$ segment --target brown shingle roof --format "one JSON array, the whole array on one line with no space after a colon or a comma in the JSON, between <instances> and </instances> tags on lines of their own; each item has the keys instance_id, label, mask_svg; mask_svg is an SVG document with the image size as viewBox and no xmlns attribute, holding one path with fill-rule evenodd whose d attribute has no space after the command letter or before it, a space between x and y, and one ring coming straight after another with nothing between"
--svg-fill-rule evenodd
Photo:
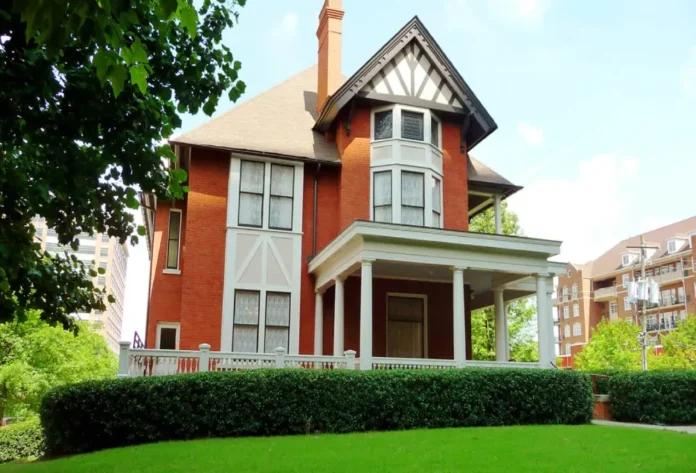
<instances>
[{"instance_id":1,"label":"brown shingle roof","mask_svg":"<svg viewBox=\"0 0 696 473\"><path fill-rule=\"evenodd\" d=\"M640 244L640 235L628 238L622 241L603 254L592 262L589 263L585 266L591 268L591 274L586 274L585 277L597 278L620 269L621 264L620 257L623 252L627 251L627 246L636 246ZM671 238L685 234L696 230L696 216L644 233L645 238L650 246L660 246L653 258L664 256L667 248L667 241Z\"/></svg>"},{"instance_id":2,"label":"brown shingle roof","mask_svg":"<svg viewBox=\"0 0 696 473\"><path fill-rule=\"evenodd\" d=\"M171 139L171 143L209 147L259 154L275 154L289 158L336 163L341 163L335 143L327 143L322 132L312 131L317 115L316 110L317 66L314 65L280 83L243 103L189 131ZM514 191L519 188L470 155L468 165L468 177L470 182L508 186Z\"/></svg>"},{"instance_id":3,"label":"brown shingle roof","mask_svg":"<svg viewBox=\"0 0 696 473\"><path fill-rule=\"evenodd\" d=\"M170 140L175 143L261 153L276 154L288 157L329 162L341 162L334 142L327 143L323 134L312 130L317 117L316 110L317 66L314 65L280 83L272 88L191 130Z\"/></svg>"},{"instance_id":4,"label":"brown shingle roof","mask_svg":"<svg viewBox=\"0 0 696 473\"><path fill-rule=\"evenodd\" d=\"M514 184L485 165L469 154L468 169L468 180L484 183L516 187Z\"/></svg>"}]
</instances>

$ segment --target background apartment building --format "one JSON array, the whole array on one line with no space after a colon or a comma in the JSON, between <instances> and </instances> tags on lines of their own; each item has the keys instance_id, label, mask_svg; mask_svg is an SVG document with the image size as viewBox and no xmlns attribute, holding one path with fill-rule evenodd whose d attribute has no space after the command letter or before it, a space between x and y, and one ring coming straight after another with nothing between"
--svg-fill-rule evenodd
<instances>
[{"instance_id":1,"label":"background apartment building","mask_svg":"<svg viewBox=\"0 0 696 473\"><path fill-rule=\"evenodd\" d=\"M631 247L640 246L640 235L622 241L596 259L583 265L568 264L564 275L558 278L557 292L554 302L554 315L557 352L563 359L563 366L570 366L573 358L589 340L593 328L603 319L613 320L624 319L639 324L637 307L628 301L628 283L640 277L640 250ZM654 248L646 250L646 276L659 284L661 293L660 303L648 307L647 328L655 344L660 344L660 334L674 329L689 314L696 314L696 253L696 216L643 234L647 245Z\"/></svg>"},{"instance_id":2,"label":"background apartment building","mask_svg":"<svg viewBox=\"0 0 696 473\"><path fill-rule=\"evenodd\" d=\"M105 269L105 273L93 278L92 282L99 288L104 288L116 298L113 303L106 302L107 310L75 314L79 319L91 322L97 331L102 334L110 348L118 354L124 313L125 283L127 266L128 252L126 245L121 245L116 238L111 238L106 234L97 234L93 236L86 234L79 234L80 246L76 252L70 248L59 245L56 233L53 229L48 228L44 219L36 218L32 221L36 229L36 240L41 243L42 250L52 253L63 253L63 251L73 254L87 265L94 261L97 268Z\"/></svg>"}]
</instances>

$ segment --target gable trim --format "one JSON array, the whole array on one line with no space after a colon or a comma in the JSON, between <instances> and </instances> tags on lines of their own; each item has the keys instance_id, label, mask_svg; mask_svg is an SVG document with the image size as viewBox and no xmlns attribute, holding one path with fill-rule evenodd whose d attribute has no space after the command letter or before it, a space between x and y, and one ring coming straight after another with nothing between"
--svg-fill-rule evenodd
<instances>
[{"instance_id":1,"label":"gable trim","mask_svg":"<svg viewBox=\"0 0 696 473\"><path fill-rule=\"evenodd\" d=\"M373 56L327 100L315 125L314 129L318 131L326 131L331 125L341 109L366 86L370 89L369 93L374 91L373 79L380 73L384 76L383 70L402 52L408 60L408 53L404 53L412 42L416 41L422 54L427 51L432 58L431 65L436 67L442 82L446 83L456 97L463 105L462 114L471 113L478 126L471 128L471 136L467 137L470 149L496 129L497 125L454 67L417 16L410 21ZM416 67L412 62L406 61L412 67ZM384 83L389 85L385 78Z\"/></svg>"}]
</instances>

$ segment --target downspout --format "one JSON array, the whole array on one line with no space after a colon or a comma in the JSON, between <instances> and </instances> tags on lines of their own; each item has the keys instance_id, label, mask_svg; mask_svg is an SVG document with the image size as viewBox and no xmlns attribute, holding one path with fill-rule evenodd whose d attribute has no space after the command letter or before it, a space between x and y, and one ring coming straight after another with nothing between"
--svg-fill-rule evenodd
<instances>
[{"instance_id":1,"label":"downspout","mask_svg":"<svg viewBox=\"0 0 696 473\"><path fill-rule=\"evenodd\" d=\"M318 189L318 184L319 174L321 167L320 161L317 165L317 169L314 178L313 201L313 218L312 241L312 257L316 256L317 238L317 211Z\"/></svg>"}]
</instances>

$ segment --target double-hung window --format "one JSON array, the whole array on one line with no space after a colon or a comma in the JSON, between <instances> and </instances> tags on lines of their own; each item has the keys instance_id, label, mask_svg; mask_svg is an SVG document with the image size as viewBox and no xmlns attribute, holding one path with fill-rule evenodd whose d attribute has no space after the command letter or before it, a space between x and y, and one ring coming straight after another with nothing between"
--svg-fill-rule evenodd
<instances>
[{"instance_id":1,"label":"double-hung window","mask_svg":"<svg viewBox=\"0 0 696 473\"><path fill-rule=\"evenodd\" d=\"M581 335L582 331L581 330L581 324L579 323L575 323L573 326L573 336L577 336Z\"/></svg>"},{"instance_id":2,"label":"double-hung window","mask_svg":"<svg viewBox=\"0 0 696 473\"><path fill-rule=\"evenodd\" d=\"M574 304L573 307L573 316L575 317L579 317L580 315L580 313L579 304Z\"/></svg>"},{"instance_id":3,"label":"double-hung window","mask_svg":"<svg viewBox=\"0 0 696 473\"><path fill-rule=\"evenodd\" d=\"M564 328L564 334L565 338L569 338L571 333L571 329L570 325L565 325Z\"/></svg>"},{"instance_id":4,"label":"double-hung window","mask_svg":"<svg viewBox=\"0 0 696 473\"><path fill-rule=\"evenodd\" d=\"M240 226L261 227L263 223L263 204L264 192L265 170L265 163L241 160L240 182L239 205L239 213L238 222Z\"/></svg>"},{"instance_id":5,"label":"double-hung window","mask_svg":"<svg viewBox=\"0 0 696 473\"><path fill-rule=\"evenodd\" d=\"M424 226L424 174L415 172L406 171L402 171L401 176L401 216L402 224L409 225Z\"/></svg>"},{"instance_id":6,"label":"double-hung window","mask_svg":"<svg viewBox=\"0 0 696 473\"><path fill-rule=\"evenodd\" d=\"M382 171L373 173L373 183L374 193L373 204L374 220L380 222L392 222L392 171Z\"/></svg>"},{"instance_id":7,"label":"double-hung window","mask_svg":"<svg viewBox=\"0 0 696 473\"><path fill-rule=\"evenodd\" d=\"M273 353L276 348L282 347L287 351L289 347L290 306L291 296L289 293L272 292L266 292L265 341L264 347L266 353Z\"/></svg>"},{"instance_id":8,"label":"double-hung window","mask_svg":"<svg viewBox=\"0 0 696 473\"><path fill-rule=\"evenodd\" d=\"M169 216L169 224L168 235L167 252L166 269L171 270L179 270L179 253L180 247L181 225L182 214L181 210L175 209L170 209Z\"/></svg>"},{"instance_id":9,"label":"double-hung window","mask_svg":"<svg viewBox=\"0 0 696 473\"><path fill-rule=\"evenodd\" d=\"M269 228L287 230L292 230L293 215L294 171L294 167L275 164L271 164L270 204L269 219Z\"/></svg>"},{"instance_id":10,"label":"double-hung window","mask_svg":"<svg viewBox=\"0 0 696 473\"><path fill-rule=\"evenodd\" d=\"M236 352L253 353L258 351L259 322L260 302L260 291L235 290L234 313L234 320L232 350Z\"/></svg>"},{"instance_id":11,"label":"double-hung window","mask_svg":"<svg viewBox=\"0 0 696 473\"><path fill-rule=\"evenodd\" d=\"M568 319L569 317L569 308L568 306L564 306L563 309L563 313L564 319Z\"/></svg>"}]
</instances>

